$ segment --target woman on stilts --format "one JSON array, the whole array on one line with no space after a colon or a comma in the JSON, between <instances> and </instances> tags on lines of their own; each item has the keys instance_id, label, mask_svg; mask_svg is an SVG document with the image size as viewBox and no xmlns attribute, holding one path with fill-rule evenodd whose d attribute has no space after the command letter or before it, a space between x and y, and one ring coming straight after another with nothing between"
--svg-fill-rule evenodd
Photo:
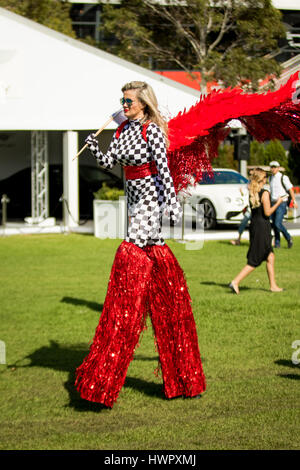
<instances>
[{"instance_id":1,"label":"woman on stilts","mask_svg":"<svg viewBox=\"0 0 300 470\"><path fill-rule=\"evenodd\" d=\"M88 356L76 371L76 386L82 398L91 401L101 403L108 407L113 406L125 381L127 370L145 323L147 312L150 315L157 344L164 386L164 394L168 399L180 396L189 397L198 397L206 390L206 384L198 344L196 328L191 306L191 302L183 272L171 250L164 242L161 231L162 216L165 211L174 223L180 222L181 208L177 200L173 182L168 166L167 152L168 138L167 124L158 111L158 104L152 88L144 82L130 82L122 88L123 95L122 102L124 113L127 119L116 131L106 154L102 153L93 134L86 139L88 147L100 166L111 169L117 163L123 166L126 180L126 191L129 219L128 235L118 248L111 271L106 297L103 309Z\"/></svg>"}]
</instances>

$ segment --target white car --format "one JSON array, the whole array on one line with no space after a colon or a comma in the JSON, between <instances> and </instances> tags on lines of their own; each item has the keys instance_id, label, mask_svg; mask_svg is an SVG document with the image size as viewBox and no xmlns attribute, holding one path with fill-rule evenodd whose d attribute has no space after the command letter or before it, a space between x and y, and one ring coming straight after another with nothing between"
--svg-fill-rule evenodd
<instances>
[{"instance_id":1,"label":"white car","mask_svg":"<svg viewBox=\"0 0 300 470\"><path fill-rule=\"evenodd\" d=\"M248 180L237 171L229 169L219 169L213 169L213 178L208 173L204 173L202 181L193 186L187 187L189 197L185 201L190 203L194 211L197 211L197 207L201 207L201 213L204 218L202 225L206 230L215 228L217 224L239 224L244 216L244 212L249 204Z\"/></svg>"}]
</instances>

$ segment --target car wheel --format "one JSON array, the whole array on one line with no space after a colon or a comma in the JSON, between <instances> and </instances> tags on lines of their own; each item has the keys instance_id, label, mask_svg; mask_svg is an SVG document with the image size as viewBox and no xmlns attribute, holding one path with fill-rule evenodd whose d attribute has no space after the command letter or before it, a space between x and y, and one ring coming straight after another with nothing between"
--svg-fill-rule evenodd
<instances>
[{"instance_id":1,"label":"car wheel","mask_svg":"<svg viewBox=\"0 0 300 470\"><path fill-rule=\"evenodd\" d=\"M201 201L202 206L203 204L204 224L204 230L209 230L215 228L217 224L216 221L216 213L213 204L207 199L205 199Z\"/></svg>"}]
</instances>

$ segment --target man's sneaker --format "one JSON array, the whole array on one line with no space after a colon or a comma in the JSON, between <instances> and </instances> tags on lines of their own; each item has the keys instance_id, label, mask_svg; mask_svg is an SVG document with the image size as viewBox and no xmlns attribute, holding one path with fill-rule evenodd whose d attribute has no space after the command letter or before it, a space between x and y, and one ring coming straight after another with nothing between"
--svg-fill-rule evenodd
<instances>
[{"instance_id":1,"label":"man's sneaker","mask_svg":"<svg viewBox=\"0 0 300 470\"><path fill-rule=\"evenodd\" d=\"M293 241L291 237L288 242L288 247L289 249L292 248L293 245Z\"/></svg>"}]
</instances>

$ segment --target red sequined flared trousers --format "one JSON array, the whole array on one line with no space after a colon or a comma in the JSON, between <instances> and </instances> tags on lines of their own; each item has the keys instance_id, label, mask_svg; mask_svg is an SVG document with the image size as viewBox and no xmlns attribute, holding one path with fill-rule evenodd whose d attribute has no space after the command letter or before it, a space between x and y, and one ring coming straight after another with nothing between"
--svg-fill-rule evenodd
<instances>
[{"instance_id":1,"label":"red sequined flared trousers","mask_svg":"<svg viewBox=\"0 0 300 470\"><path fill-rule=\"evenodd\" d=\"M179 396L195 396L205 391L205 379L202 368L195 325L186 284L182 271L170 249L166 245L162 247L156 246L148 247L143 250L135 245L124 241L118 249L113 264L102 314L88 355L76 371L76 387L82 398L112 407L125 381L127 371L142 330L145 326L146 314L150 313L157 344L163 376L165 394L167 398Z\"/></svg>"}]
</instances>

